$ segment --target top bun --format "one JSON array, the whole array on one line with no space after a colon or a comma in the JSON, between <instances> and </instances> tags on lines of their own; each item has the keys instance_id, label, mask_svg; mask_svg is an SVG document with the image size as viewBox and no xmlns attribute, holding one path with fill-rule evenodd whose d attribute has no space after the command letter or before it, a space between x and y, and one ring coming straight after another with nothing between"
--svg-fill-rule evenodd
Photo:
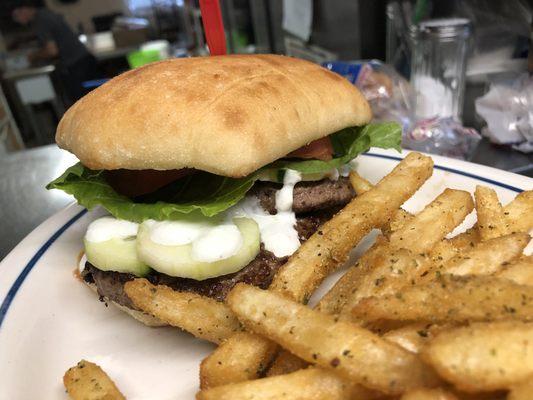
<instances>
[{"instance_id":1,"label":"top bun","mask_svg":"<svg viewBox=\"0 0 533 400\"><path fill-rule=\"evenodd\" d=\"M344 78L317 65L303 60L277 55L229 55L192 58L173 59L147 65L124 73L91 92L71 107L60 121L56 135L58 145L76 155L84 165L92 169L150 169L161 170L193 168L231 177L244 176L310 142L344 128L369 123L371 112L368 104L360 92Z\"/></svg>"}]
</instances>

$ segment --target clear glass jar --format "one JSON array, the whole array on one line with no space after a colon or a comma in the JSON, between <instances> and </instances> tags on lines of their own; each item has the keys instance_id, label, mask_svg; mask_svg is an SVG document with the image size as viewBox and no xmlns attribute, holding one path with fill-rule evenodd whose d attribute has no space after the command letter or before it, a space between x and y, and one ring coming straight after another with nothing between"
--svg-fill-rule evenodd
<instances>
[{"instance_id":1,"label":"clear glass jar","mask_svg":"<svg viewBox=\"0 0 533 400\"><path fill-rule=\"evenodd\" d=\"M470 20L461 18L426 20L411 28L411 36L413 47L411 66L411 82L416 92L416 113L418 118L445 117L451 117L461 122L465 84L465 75L468 46L472 28Z\"/></svg>"}]
</instances>

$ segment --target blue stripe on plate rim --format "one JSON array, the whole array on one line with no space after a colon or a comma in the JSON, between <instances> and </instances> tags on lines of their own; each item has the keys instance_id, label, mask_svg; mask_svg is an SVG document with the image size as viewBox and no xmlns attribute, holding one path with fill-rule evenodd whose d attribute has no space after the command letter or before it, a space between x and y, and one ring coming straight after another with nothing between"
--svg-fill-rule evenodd
<instances>
[{"instance_id":1,"label":"blue stripe on plate rim","mask_svg":"<svg viewBox=\"0 0 533 400\"><path fill-rule=\"evenodd\" d=\"M82 210L73 217L52 235L41 247L34 255L26 265L9 290L0 307L0 329L15 296L30 272L39 260L57 239L72 225L80 218L87 213L87 210ZM523 190L510 185L487 178L452 168L439 165L435 165L434 168L475 179L519 193ZM371 153L366 153L363 155L379 158L401 161L402 157L393 156Z\"/></svg>"},{"instance_id":2,"label":"blue stripe on plate rim","mask_svg":"<svg viewBox=\"0 0 533 400\"><path fill-rule=\"evenodd\" d=\"M523 191L522 189L497 181L474 174L452 168L439 165L435 165L434 168L437 169L449 172L475 179L494 185L519 193ZM363 155L372 157L379 158L401 161L403 158L395 156L371 153L366 153Z\"/></svg>"}]
</instances>

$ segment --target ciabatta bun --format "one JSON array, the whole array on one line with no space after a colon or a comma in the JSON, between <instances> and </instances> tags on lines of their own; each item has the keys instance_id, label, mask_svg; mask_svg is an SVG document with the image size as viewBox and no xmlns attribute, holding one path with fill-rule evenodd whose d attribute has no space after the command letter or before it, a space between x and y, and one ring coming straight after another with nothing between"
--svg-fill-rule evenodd
<instances>
[{"instance_id":1,"label":"ciabatta bun","mask_svg":"<svg viewBox=\"0 0 533 400\"><path fill-rule=\"evenodd\" d=\"M59 124L56 139L59 146L75 154L83 164L92 169L153 169L160 170L194 168L225 176L236 177L244 176L310 142L344 128L369 123L371 112L368 104L360 92L344 78L317 65L303 60L277 55L230 55L222 56L175 59L154 63L124 73L91 92L68 110Z\"/></svg>"}]
</instances>

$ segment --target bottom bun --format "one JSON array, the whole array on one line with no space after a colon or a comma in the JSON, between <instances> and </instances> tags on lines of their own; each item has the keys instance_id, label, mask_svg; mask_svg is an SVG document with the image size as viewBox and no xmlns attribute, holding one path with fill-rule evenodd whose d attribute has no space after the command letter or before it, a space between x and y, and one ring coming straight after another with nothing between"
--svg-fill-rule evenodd
<instances>
[{"instance_id":1,"label":"bottom bun","mask_svg":"<svg viewBox=\"0 0 533 400\"><path fill-rule=\"evenodd\" d=\"M157 327L168 326L168 324L153 316L144 312L132 309L119 304L106 298L107 297L102 296L102 298L107 304L111 303L112 304L122 311L126 313L138 321L150 327ZM98 294L96 284L83 281L92 291Z\"/></svg>"}]
</instances>

